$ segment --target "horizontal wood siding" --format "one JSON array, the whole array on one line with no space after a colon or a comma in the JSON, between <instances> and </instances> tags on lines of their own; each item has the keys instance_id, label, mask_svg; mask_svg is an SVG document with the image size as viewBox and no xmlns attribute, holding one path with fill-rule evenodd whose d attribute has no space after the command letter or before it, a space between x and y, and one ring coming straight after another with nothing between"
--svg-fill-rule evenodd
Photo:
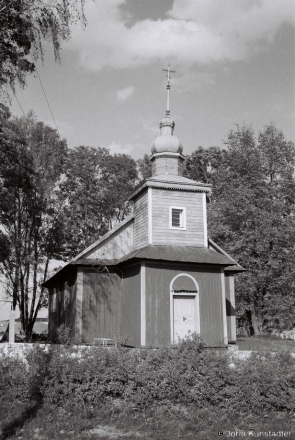
<instances>
[{"instance_id":1,"label":"horizontal wood siding","mask_svg":"<svg viewBox=\"0 0 295 440\"><path fill-rule=\"evenodd\" d=\"M163 190L153 189L152 208L152 219L153 241L153 245L176 245L199 246L204 246L203 204L202 203L202 193L191 192L172 190ZM169 206L174 206L186 208L186 230L170 229L169 218Z\"/></svg>"},{"instance_id":2,"label":"horizontal wood siding","mask_svg":"<svg viewBox=\"0 0 295 440\"><path fill-rule=\"evenodd\" d=\"M128 345L136 347L140 347L141 325L140 319L141 315L141 287L140 268L140 264L124 269L124 275L122 287L121 314L121 338Z\"/></svg>"},{"instance_id":3,"label":"horizontal wood siding","mask_svg":"<svg viewBox=\"0 0 295 440\"><path fill-rule=\"evenodd\" d=\"M181 273L186 273L194 277L199 286L200 331L200 335L208 346L224 346L223 310L222 305L221 275L219 268L215 268L187 265L168 265L146 264L146 325L147 329L146 346L169 346L171 341L170 328L170 283L175 276Z\"/></svg>"},{"instance_id":4,"label":"horizontal wood siding","mask_svg":"<svg viewBox=\"0 0 295 440\"><path fill-rule=\"evenodd\" d=\"M48 335L50 339L55 340L57 337L57 329L63 325L70 330L69 336L74 338L75 334L76 296L76 280L77 276L75 267L74 269L66 275L57 283L50 287L49 292L49 314ZM53 300L54 290L56 293L56 309L53 313Z\"/></svg>"},{"instance_id":5,"label":"horizontal wood siding","mask_svg":"<svg viewBox=\"0 0 295 440\"><path fill-rule=\"evenodd\" d=\"M145 190L135 199L134 204L134 211L135 215L134 222L134 238L133 242L135 250L148 244L148 192L149 191Z\"/></svg>"},{"instance_id":6,"label":"horizontal wood siding","mask_svg":"<svg viewBox=\"0 0 295 440\"><path fill-rule=\"evenodd\" d=\"M121 277L116 273L104 273L91 269L84 269L83 276L83 289L82 312L82 343L93 343L93 338L101 338L120 339L120 291Z\"/></svg>"},{"instance_id":7,"label":"horizontal wood siding","mask_svg":"<svg viewBox=\"0 0 295 440\"><path fill-rule=\"evenodd\" d=\"M90 251L86 254L84 258L95 259L116 259L120 258L129 253L133 251L133 219L132 219L116 231L111 236L107 238L94 249Z\"/></svg>"}]
</instances>

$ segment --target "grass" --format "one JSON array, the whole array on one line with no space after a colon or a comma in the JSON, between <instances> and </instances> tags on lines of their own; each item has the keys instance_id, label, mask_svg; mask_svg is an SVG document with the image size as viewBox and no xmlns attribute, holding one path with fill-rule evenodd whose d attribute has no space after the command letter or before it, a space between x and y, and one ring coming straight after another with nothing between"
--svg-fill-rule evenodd
<instances>
[{"instance_id":1,"label":"grass","mask_svg":"<svg viewBox=\"0 0 295 440\"><path fill-rule=\"evenodd\" d=\"M8 439L15 440L46 439L50 440L71 439L128 439L157 440L196 439L212 440L218 438L218 431L223 431L225 436L231 431L239 430L246 433L250 430L256 432L281 431L290 432L294 427L294 414L270 413L264 413L259 416L252 414L233 414L228 410L216 410L216 408L210 407L197 410L194 406L168 405L155 405L143 411L130 407L126 402L106 401L97 406L87 406L76 408L70 406L58 407L47 405L41 405L24 407L22 402L15 403L10 409L13 416L10 422L2 424L2 433L1 440ZM293 432L288 438L294 440L295 436Z\"/></svg>"}]
</instances>

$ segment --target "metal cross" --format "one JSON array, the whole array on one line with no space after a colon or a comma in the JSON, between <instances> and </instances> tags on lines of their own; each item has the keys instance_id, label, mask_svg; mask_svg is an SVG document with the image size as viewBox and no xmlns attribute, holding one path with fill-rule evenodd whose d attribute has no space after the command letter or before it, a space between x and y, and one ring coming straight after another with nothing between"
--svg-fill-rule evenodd
<instances>
[{"instance_id":1,"label":"metal cross","mask_svg":"<svg viewBox=\"0 0 295 440\"><path fill-rule=\"evenodd\" d=\"M168 67L167 69L163 69L163 71L167 72L167 76L166 74L168 80L167 83L167 101L166 116L169 117L170 115L170 77L170 73L175 73L175 71L171 70L170 67L170 63L168 63Z\"/></svg>"}]
</instances>

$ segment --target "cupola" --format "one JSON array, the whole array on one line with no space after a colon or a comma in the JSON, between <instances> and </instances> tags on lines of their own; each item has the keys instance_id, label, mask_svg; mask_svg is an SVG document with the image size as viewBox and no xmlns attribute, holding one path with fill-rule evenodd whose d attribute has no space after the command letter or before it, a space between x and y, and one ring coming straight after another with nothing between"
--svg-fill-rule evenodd
<instances>
[{"instance_id":1,"label":"cupola","mask_svg":"<svg viewBox=\"0 0 295 440\"><path fill-rule=\"evenodd\" d=\"M170 116L170 72L171 74L170 64L168 64L168 69L164 69L167 73L167 100L166 117L161 120L160 125L160 135L151 143L151 150L152 154L150 158L152 165L152 174L153 176L165 174L170 175L183 175L183 162L185 158L182 153L183 147L178 138L174 134L175 121Z\"/></svg>"}]
</instances>

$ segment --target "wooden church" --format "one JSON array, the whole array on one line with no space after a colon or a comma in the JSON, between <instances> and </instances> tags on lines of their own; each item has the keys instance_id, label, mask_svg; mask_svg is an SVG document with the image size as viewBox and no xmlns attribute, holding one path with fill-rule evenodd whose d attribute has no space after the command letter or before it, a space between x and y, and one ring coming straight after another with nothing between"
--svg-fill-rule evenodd
<instances>
[{"instance_id":1,"label":"wooden church","mask_svg":"<svg viewBox=\"0 0 295 440\"><path fill-rule=\"evenodd\" d=\"M168 66L167 103L166 117L160 122L160 134L151 145L152 177L141 182L128 197L133 206L133 213L104 236L82 252L42 285L49 289L49 337L54 340L59 326L63 324L68 327L76 343L94 343L98 341L122 341L129 347L148 347L171 346L191 332L196 332L210 347L224 347L236 341L234 274L244 269L239 265L207 236L206 201L211 186L183 177L183 147L174 133L175 122L171 119L169 110L170 70Z\"/></svg>"}]
</instances>

